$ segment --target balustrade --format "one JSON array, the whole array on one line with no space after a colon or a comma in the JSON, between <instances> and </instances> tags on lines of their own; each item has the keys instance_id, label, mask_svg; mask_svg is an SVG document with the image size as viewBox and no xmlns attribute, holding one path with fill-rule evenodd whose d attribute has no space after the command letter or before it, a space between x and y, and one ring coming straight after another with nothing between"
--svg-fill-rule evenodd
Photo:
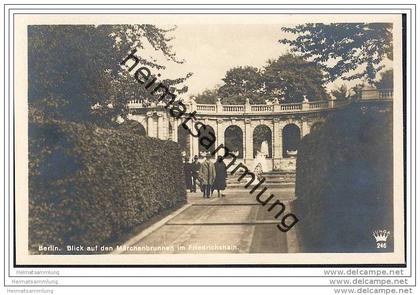
<instances>
[{"instance_id":1,"label":"balustrade","mask_svg":"<svg viewBox=\"0 0 420 295\"><path fill-rule=\"evenodd\" d=\"M335 108L347 105L349 101L335 101L313 101L311 102L305 101L301 103L290 103L255 105L246 104L242 105L222 105L219 101L219 104L196 104L194 101L195 110L199 113L234 113L238 114L243 113L279 113L302 112L326 109L331 108ZM368 89L362 91L361 99L382 99L391 100L393 97L393 89ZM150 105L145 105L140 99L135 99L128 102L129 108L150 108ZM191 107L190 104L187 104L188 111Z\"/></svg>"},{"instance_id":2,"label":"balustrade","mask_svg":"<svg viewBox=\"0 0 420 295\"><path fill-rule=\"evenodd\" d=\"M223 112L230 112L237 113L244 112L245 108L244 109L244 105L223 105Z\"/></svg>"}]
</instances>

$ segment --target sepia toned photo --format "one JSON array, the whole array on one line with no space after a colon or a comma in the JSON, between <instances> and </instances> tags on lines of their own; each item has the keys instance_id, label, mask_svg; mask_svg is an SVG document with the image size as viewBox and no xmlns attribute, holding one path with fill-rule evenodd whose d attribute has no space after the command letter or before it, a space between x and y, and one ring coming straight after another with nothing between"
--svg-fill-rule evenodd
<instances>
[{"instance_id":1,"label":"sepia toned photo","mask_svg":"<svg viewBox=\"0 0 420 295\"><path fill-rule=\"evenodd\" d=\"M16 125L15 129L16 193L15 197L16 263L26 265L324 265L405 264L403 107L404 95L404 17L398 14L316 15L293 14L203 15L193 13L189 15L142 14L123 15L21 15L16 17L15 72Z\"/></svg>"}]
</instances>

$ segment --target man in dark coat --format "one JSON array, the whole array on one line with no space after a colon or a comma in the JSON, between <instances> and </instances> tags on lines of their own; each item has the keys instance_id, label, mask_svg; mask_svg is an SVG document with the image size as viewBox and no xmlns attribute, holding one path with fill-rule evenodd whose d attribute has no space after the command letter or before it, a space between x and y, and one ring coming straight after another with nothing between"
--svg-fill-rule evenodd
<instances>
[{"instance_id":1,"label":"man in dark coat","mask_svg":"<svg viewBox=\"0 0 420 295\"><path fill-rule=\"evenodd\" d=\"M198 161L198 157L199 156L195 155L192 163L191 164L192 182L192 192L196 192L196 183L198 180L199 172L200 168L200 164Z\"/></svg>"},{"instance_id":2,"label":"man in dark coat","mask_svg":"<svg viewBox=\"0 0 420 295\"><path fill-rule=\"evenodd\" d=\"M216 173L216 177L213 185L213 189L218 191L218 197L221 197L220 193L221 189L222 191L226 188L227 168L221 156L218 156L218 158L214 165L215 167ZM222 196L224 196L223 193Z\"/></svg>"},{"instance_id":3,"label":"man in dark coat","mask_svg":"<svg viewBox=\"0 0 420 295\"><path fill-rule=\"evenodd\" d=\"M185 177L186 189L192 191L192 174L191 163L189 163L189 159L186 157L184 160L184 173Z\"/></svg>"},{"instance_id":4,"label":"man in dark coat","mask_svg":"<svg viewBox=\"0 0 420 295\"><path fill-rule=\"evenodd\" d=\"M211 160L212 155L209 153L206 154L206 159L200 166L199 175L201 183L203 187L203 198L210 198L210 193L211 195L212 188L216 175L215 167L213 162Z\"/></svg>"}]
</instances>

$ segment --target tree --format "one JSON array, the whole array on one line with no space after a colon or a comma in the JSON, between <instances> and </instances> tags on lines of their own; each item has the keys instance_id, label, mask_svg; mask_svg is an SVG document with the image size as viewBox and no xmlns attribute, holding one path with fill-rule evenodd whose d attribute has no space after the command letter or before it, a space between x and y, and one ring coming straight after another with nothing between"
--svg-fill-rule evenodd
<instances>
[{"instance_id":1,"label":"tree","mask_svg":"<svg viewBox=\"0 0 420 295\"><path fill-rule=\"evenodd\" d=\"M225 78L223 78L224 84L215 91L206 90L196 98L198 103L215 103L217 98L220 97L223 104L244 104L248 97L251 104L263 104L277 99L281 102L302 102L305 96L311 101L328 99L328 95L325 89L321 68L315 62L307 62L302 58L290 54L282 56L275 60L269 60L267 65L262 70L255 67L245 66L232 68L226 72Z\"/></svg>"},{"instance_id":2,"label":"tree","mask_svg":"<svg viewBox=\"0 0 420 295\"><path fill-rule=\"evenodd\" d=\"M386 71L382 73L381 72L381 77L380 79L375 85L377 89L393 89L393 69L390 69Z\"/></svg>"},{"instance_id":3,"label":"tree","mask_svg":"<svg viewBox=\"0 0 420 295\"><path fill-rule=\"evenodd\" d=\"M83 25L47 25L45 26L29 26L28 31L28 57L29 87L28 96L30 107L34 107L54 118L73 121L94 122L106 125L118 116L125 117L128 113L127 102L134 97L138 99L144 98L146 94L140 86L128 73L120 68L119 64L132 48L144 49L147 44L164 55L167 60L179 63L169 43L171 39L166 35L174 29L165 30L152 25L105 25L101 26ZM146 59L139 55L140 63L156 70L164 70L164 66L159 64L152 58ZM167 80L167 85L172 87L183 83L188 76L174 80ZM187 89L182 85L178 90L183 93Z\"/></svg>"},{"instance_id":4,"label":"tree","mask_svg":"<svg viewBox=\"0 0 420 295\"><path fill-rule=\"evenodd\" d=\"M237 103L242 104L244 103L246 98L249 98L250 102L255 104L258 103L264 103L264 85L261 70L255 67L247 66L241 66L230 69L226 72L225 76L222 80L224 81L224 85L218 89L218 95L222 98L222 102L226 104L233 104Z\"/></svg>"},{"instance_id":5,"label":"tree","mask_svg":"<svg viewBox=\"0 0 420 295\"><path fill-rule=\"evenodd\" d=\"M330 83L338 78L345 80L350 80L362 78L366 78L369 84L373 84L377 73L383 68L382 61L387 58L392 60L393 56L392 23L333 23L329 24L315 23L309 23L292 27L283 27L282 31L295 34L294 39L282 39L278 41L281 43L291 45L291 51L300 55L306 60L316 62L320 64L325 74L325 80Z\"/></svg>"},{"instance_id":6,"label":"tree","mask_svg":"<svg viewBox=\"0 0 420 295\"><path fill-rule=\"evenodd\" d=\"M351 97L350 96L348 89L346 85L342 84L341 86L331 91L331 94L336 100L341 101L347 100Z\"/></svg>"},{"instance_id":7,"label":"tree","mask_svg":"<svg viewBox=\"0 0 420 295\"><path fill-rule=\"evenodd\" d=\"M218 95L218 91L215 87L215 89L207 89L203 91L203 92L196 96L196 102L202 104L215 104L217 100Z\"/></svg>"},{"instance_id":8,"label":"tree","mask_svg":"<svg viewBox=\"0 0 420 295\"><path fill-rule=\"evenodd\" d=\"M320 67L315 63L305 61L303 58L295 56L291 54L280 56L277 60L270 60L265 68L263 75L263 79L266 87L265 91L266 95L273 97L279 97L280 102L302 102L305 96L309 101L324 100L328 98L328 95L323 84L323 76Z\"/></svg>"}]
</instances>

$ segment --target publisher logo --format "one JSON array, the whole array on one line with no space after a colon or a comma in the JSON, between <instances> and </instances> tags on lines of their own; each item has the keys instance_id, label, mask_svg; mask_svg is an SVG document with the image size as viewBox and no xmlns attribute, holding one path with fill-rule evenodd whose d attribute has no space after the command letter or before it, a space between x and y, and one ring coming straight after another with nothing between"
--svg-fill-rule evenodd
<instances>
[{"instance_id":1,"label":"publisher logo","mask_svg":"<svg viewBox=\"0 0 420 295\"><path fill-rule=\"evenodd\" d=\"M377 247L378 248L387 248L387 240L390 234L390 231L386 230L375 230L372 235L375 239Z\"/></svg>"}]
</instances>

